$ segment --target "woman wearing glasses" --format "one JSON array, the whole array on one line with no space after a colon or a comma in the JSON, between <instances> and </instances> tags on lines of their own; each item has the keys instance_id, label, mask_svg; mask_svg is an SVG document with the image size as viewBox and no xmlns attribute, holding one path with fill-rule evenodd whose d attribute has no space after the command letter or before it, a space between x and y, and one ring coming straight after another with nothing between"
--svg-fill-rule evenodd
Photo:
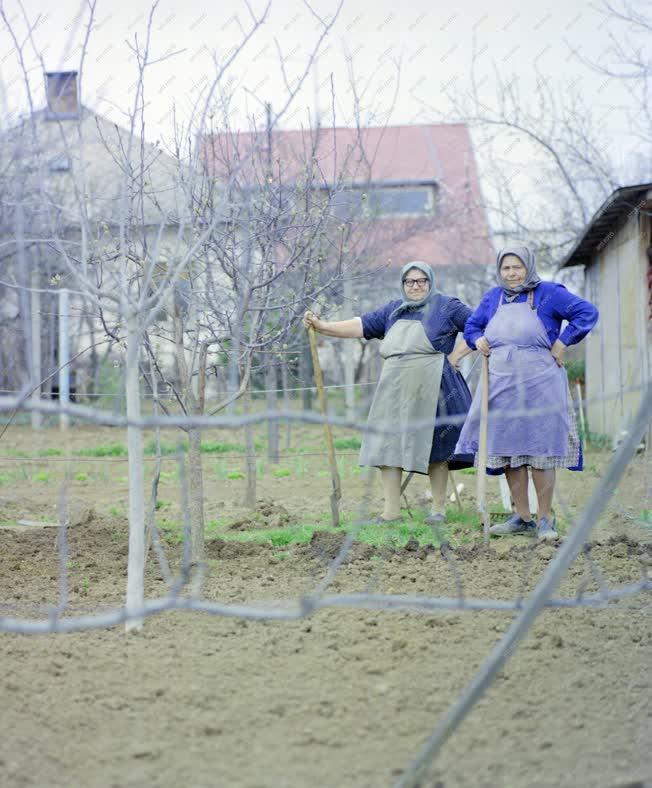
<instances>
[{"instance_id":1,"label":"woman wearing glasses","mask_svg":"<svg viewBox=\"0 0 652 788\"><path fill-rule=\"evenodd\" d=\"M448 470L473 466L473 454L454 454L463 418L446 423L446 417L463 417L469 410L471 395L464 379L457 369L460 359L472 351L463 340L454 350L457 335L463 331L471 310L456 298L446 296L435 289L433 271L428 264L416 261L408 263L401 268L400 297L377 310L348 320L330 322L322 320L311 312L304 313L304 324L327 336L345 338L381 339L380 353L385 361L368 417L368 425L393 433L368 432L364 433L360 455L360 465L380 467L384 497L384 509L377 522L388 522L400 519L400 498L402 471L429 475L433 498L431 515L425 521L431 524L443 522Z\"/></svg>"}]
</instances>

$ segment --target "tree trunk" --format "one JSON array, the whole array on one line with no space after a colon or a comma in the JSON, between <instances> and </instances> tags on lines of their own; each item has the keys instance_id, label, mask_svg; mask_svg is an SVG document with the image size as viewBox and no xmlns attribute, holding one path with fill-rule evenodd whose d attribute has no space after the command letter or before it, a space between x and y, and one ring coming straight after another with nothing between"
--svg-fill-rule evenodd
<instances>
[{"instance_id":1,"label":"tree trunk","mask_svg":"<svg viewBox=\"0 0 652 788\"><path fill-rule=\"evenodd\" d=\"M244 428L245 434L246 460L246 482L245 505L250 508L255 508L256 504L256 461L253 425L247 423ZM248 387L243 397L244 414L247 415L251 412L251 397L250 390Z\"/></svg>"},{"instance_id":2,"label":"tree trunk","mask_svg":"<svg viewBox=\"0 0 652 788\"><path fill-rule=\"evenodd\" d=\"M354 386L355 378L355 369L353 353L354 345L350 340L343 343L344 365L345 399L346 413L346 418L352 421L355 419L355 390ZM350 310L353 299L352 287L350 279L345 279L344 286L345 310Z\"/></svg>"},{"instance_id":3,"label":"tree trunk","mask_svg":"<svg viewBox=\"0 0 652 788\"><path fill-rule=\"evenodd\" d=\"M188 484L190 519L190 562L196 565L204 563L204 509L203 476L201 449L201 429L196 426L188 430L189 442L188 469ZM204 411L206 381L207 347L205 343L200 343L197 364L196 390L194 391L192 369L188 363L183 342L184 336L183 318L177 314L174 319L175 351L177 366L177 372L181 388L181 395L187 412L191 415L202 415Z\"/></svg>"},{"instance_id":4,"label":"tree trunk","mask_svg":"<svg viewBox=\"0 0 652 788\"><path fill-rule=\"evenodd\" d=\"M278 406L277 387L277 375L276 362L270 361L267 366L265 374L266 402L267 411L276 411ZM275 419L268 419L267 423L268 441L268 460L274 464L279 464L279 422Z\"/></svg>"},{"instance_id":5,"label":"tree trunk","mask_svg":"<svg viewBox=\"0 0 652 788\"><path fill-rule=\"evenodd\" d=\"M191 428L188 433L189 437L189 480L189 502L191 521L191 563L195 565L203 563L204 559L204 509L203 476L201 449L201 430L197 428Z\"/></svg>"},{"instance_id":6,"label":"tree trunk","mask_svg":"<svg viewBox=\"0 0 652 788\"><path fill-rule=\"evenodd\" d=\"M129 489L129 543L126 606L129 611L142 606L144 599L144 465L142 432L140 428L130 425L127 429ZM139 419L141 414L140 403L139 377L140 333L136 313L130 313L127 317L127 350L125 380L127 418L132 419ZM140 630L143 624L141 617L126 621L126 631Z\"/></svg>"},{"instance_id":7,"label":"tree trunk","mask_svg":"<svg viewBox=\"0 0 652 788\"><path fill-rule=\"evenodd\" d=\"M92 395L92 402L103 402L102 398L93 396L99 393L104 393L99 391L100 363L100 356L96 344L97 339L94 318L89 314L85 320L89 336L89 340L91 347L89 360L88 387L88 393ZM90 314L93 308L90 304L86 310Z\"/></svg>"}]
</instances>

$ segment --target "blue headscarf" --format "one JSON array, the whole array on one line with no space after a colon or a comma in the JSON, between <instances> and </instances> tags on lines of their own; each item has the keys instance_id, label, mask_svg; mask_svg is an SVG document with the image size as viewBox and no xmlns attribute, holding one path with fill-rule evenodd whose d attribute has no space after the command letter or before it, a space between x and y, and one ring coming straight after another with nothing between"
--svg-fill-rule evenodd
<instances>
[{"instance_id":1,"label":"blue headscarf","mask_svg":"<svg viewBox=\"0 0 652 788\"><path fill-rule=\"evenodd\" d=\"M433 297L438 292L434 284L434 276L433 271L430 265L424 262L418 261L411 261L402 266L400 277L400 286L401 304L390 314L390 319L394 319L404 312L414 311L427 306ZM430 284L430 288L423 298L417 301L408 299L405 292L403 281L408 270L415 268L422 272L428 279Z\"/></svg>"}]
</instances>

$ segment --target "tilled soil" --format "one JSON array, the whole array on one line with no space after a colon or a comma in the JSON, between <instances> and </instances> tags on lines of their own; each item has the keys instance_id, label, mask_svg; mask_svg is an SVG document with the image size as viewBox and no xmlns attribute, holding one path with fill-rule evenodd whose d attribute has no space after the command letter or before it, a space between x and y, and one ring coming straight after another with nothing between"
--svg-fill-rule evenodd
<instances>
[{"instance_id":1,"label":"tilled soil","mask_svg":"<svg viewBox=\"0 0 652 788\"><path fill-rule=\"evenodd\" d=\"M183 611L148 618L141 634L126 635L122 627L58 636L2 635L0 786L116 786L278 788L319 785L330 788L391 786L509 625L513 615L502 612L413 613L328 609L296 622L250 622ZM599 609L577 608L546 610L479 704L446 745L423 786L537 788L642 785L652 774L652 719L651 696L652 632L649 595L638 595ZM540 579L557 547L503 539L487 550L480 544L441 551L411 543L398 552L356 544L327 592L334 593L369 591L455 597L461 587L465 597L513 599L526 593ZM317 587L342 544L339 535L317 533L310 544L279 550L255 543L209 542L205 597L225 602L250 602L301 597ZM128 543L125 524L88 509L78 512L69 531L70 613L97 612L123 603ZM33 616L58 598L57 529L0 530L0 596L5 614ZM636 581L652 556L650 541L623 533L596 537L589 553L609 586ZM585 556L578 559L557 594L595 593L598 580ZM149 561L146 592L149 598L165 594L165 581L154 561ZM179 547L169 548L173 569L179 562Z\"/></svg>"}]
</instances>

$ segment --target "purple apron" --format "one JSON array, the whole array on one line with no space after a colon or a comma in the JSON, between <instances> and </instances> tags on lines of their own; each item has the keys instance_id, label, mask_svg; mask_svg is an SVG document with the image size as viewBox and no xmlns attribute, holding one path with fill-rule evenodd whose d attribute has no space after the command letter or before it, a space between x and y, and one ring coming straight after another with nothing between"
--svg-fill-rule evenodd
<instances>
[{"instance_id":1,"label":"purple apron","mask_svg":"<svg viewBox=\"0 0 652 788\"><path fill-rule=\"evenodd\" d=\"M489 456L566 456L569 436L567 375L564 367L559 367L550 352L551 344L543 324L532 305L534 296L531 290L525 303L500 303L497 311L486 327L484 335L492 349L489 358L489 405L487 439L487 452ZM456 447L456 453L478 452L481 388L479 384ZM531 409L537 409L535 413L527 413Z\"/></svg>"}]
</instances>

